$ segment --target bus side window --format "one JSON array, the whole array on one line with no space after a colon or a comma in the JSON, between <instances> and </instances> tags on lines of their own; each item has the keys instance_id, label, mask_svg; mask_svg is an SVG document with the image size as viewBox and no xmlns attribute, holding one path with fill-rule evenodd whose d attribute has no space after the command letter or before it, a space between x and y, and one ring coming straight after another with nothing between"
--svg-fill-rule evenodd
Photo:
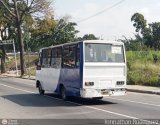
<instances>
[{"instance_id":1,"label":"bus side window","mask_svg":"<svg viewBox=\"0 0 160 125\"><path fill-rule=\"evenodd\" d=\"M51 67L54 68L55 68L56 62L55 63L56 59L55 60L56 56L56 49L54 47L51 51L52 55L51 53L52 57L51 55Z\"/></svg>"},{"instance_id":2,"label":"bus side window","mask_svg":"<svg viewBox=\"0 0 160 125\"><path fill-rule=\"evenodd\" d=\"M79 67L80 65L80 51L79 44L77 45L76 54L76 67Z\"/></svg>"},{"instance_id":3,"label":"bus side window","mask_svg":"<svg viewBox=\"0 0 160 125\"><path fill-rule=\"evenodd\" d=\"M50 62L51 50L49 49L46 49L42 50L42 68L46 68L50 67Z\"/></svg>"},{"instance_id":4,"label":"bus side window","mask_svg":"<svg viewBox=\"0 0 160 125\"><path fill-rule=\"evenodd\" d=\"M62 56L62 47L58 47L60 48L57 48L57 52L56 63L57 68L61 68Z\"/></svg>"},{"instance_id":5,"label":"bus side window","mask_svg":"<svg viewBox=\"0 0 160 125\"><path fill-rule=\"evenodd\" d=\"M42 63L42 68L44 68L46 63L46 51L44 50L42 50L42 55L41 59Z\"/></svg>"},{"instance_id":6,"label":"bus side window","mask_svg":"<svg viewBox=\"0 0 160 125\"><path fill-rule=\"evenodd\" d=\"M42 52L40 52L39 55L39 59L38 64L42 66Z\"/></svg>"},{"instance_id":7,"label":"bus side window","mask_svg":"<svg viewBox=\"0 0 160 125\"><path fill-rule=\"evenodd\" d=\"M68 68L75 68L76 66L76 45L72 45L68 46L64 46L63 53L63 67Z\"/></svg>"},{"instance_id":8,"label":"bus side window","mask_svg":"<svg viewBox=\"0 0 160 125\"><path fill-rule=\"evenodd\" d=\"M62 51L61 47L57 48L53 48L52 51L51 65L51 67L56 68L60 68L61 66L61 56L62 58L61 54L62 56Z\"/></svg>"}]
</instances>

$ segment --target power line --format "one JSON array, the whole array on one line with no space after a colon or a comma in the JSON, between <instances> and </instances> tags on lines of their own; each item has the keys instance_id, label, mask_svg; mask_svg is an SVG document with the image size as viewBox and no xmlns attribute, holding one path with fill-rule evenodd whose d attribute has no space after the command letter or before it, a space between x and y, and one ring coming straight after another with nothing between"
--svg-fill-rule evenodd
<instances>
[{"instance_id":1,"label":"power line","mask_svg":"<svg viewBox=\"0 0 160 125\"><path fill-rule=\"evenodd\" d=\"M126 0L122 0L120 1L109 7L108 7L101 11L95 14L81 20L76 23L80 23L86 21L90 19L103 13L117 6L125 1Z\"/></svg>"}]
</instances>

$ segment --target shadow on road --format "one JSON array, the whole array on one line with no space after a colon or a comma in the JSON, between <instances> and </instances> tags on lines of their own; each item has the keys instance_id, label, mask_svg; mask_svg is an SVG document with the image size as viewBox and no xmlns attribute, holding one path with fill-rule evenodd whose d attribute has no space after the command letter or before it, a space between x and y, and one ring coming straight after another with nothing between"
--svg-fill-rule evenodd
<instances>
[{"instance_id":1,"label":"shadow on road","mask_svg":"<svg viewBox=\"0 0 160 125\"><path fill-rule=\"evenodd\" d=\"M47 94L44 96L42 96L38 94L16 94L14 95L6 95L1 97L5 99L6 99L19 105L23 106L40 107L57 107L64 106L68 107L73 106L79 106L81 105L73 104L76 103L84 105L108 105L115 104L117 103L108 102L110 101L99 100L87 99L71 97L67 100L71 102L66 102L60 99L58 95L52 94ZM72 102L73 102L73 103L69 103Z\"/></svg>"},{"instance_id":2,"label":"shadow on road","mask_svg":"<svg viewBox=\"0 0 160 125\"><path fill-rule=\"evenodd\" d=\"M102 100L94 99L81 98L77 97L69 97L67 101L70 101L71 102L80 104L85 105L104 105L117 104L115 103L103 100L102 98ZM61 99L60 98L58 95L52 94L46 94L46 95L52 97L57 98Z\"/></svg>"}]
</instances>

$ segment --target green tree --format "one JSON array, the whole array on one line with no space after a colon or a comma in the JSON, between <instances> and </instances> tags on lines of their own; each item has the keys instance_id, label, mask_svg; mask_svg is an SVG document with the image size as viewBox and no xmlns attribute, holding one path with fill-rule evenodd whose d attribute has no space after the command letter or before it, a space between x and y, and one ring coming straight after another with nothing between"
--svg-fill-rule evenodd
<instances>
[{"instance_id":1,"label":"green tree","mask_svg":"<svg viewBox=\"0 0 160 125\"><path fill-rule=\"evenodd\" d=\"M147 27L147 22L142 14L138 13L136 13L131 17L131 21L135 23L133 25L136 29L135 31L139 33L135 35L136 39L134 39L138 42L139 42L141 43L136 45L140 45L142 48L142 46L146 46L152 48L153 46L152 40L151 31L150 27ZM141 39L138 38L142 37L141 38ZM138 36L140 37L137 37Z\"/></svg>"},{"instance_id":2,"label":"green tree","mask_svg":"<svg viewBox=\"0 0 160 125\"><path fill-rule=\"evenodd\" d=\"M73 42L76 41L76 35L78 32L79 31L75 29L76 23L68 21L68 18L63 18L57 21L54 20L54 18L50 18L48 21L48 19L38 20L36 27L32 31L32 37L30 42L31 42L30 46L33 46L33 51L36 51L43 47L54 45L61 44L69 42ZM46 28L43 28L44 27Z\"/></svg>"},{"instance_id":3,"label":"green tree","mask_svg":"<svg viewBox=\"0 0 160 125\"><path fill-rule=\"evenodd\" d=\"M153 48L153 40L151 28L149 27L150 28L145 28L143 34L142 38L145 45L149 48Z\"/></svg>"},{"instance_id":4,"label":"green tree","mask_svg":"<svg viewBox=\"0 0 160 125\"><path fill-rule=\"evenodd\" d=\"M96 40L100 39L93 34L86 34L82 37L78 37L77 39L78 41L85 40Z\"/></svg>"},{"instance_id":5,"label":"green tree","mask_svg":"<svg viewBox=\"0 0 160 125\"><path fill-rule=\"evenodd\" d=\"M0 32L1 40L6 40L11 38L12 36L13 38L13 30L16 30L14 29L13 29L12 25L14 25L14 22L12 21L12 17L11 19L9 12L8 14L8 11L5 10L3 5L1 3L0 6ZM5 73L6 72L5 67L5 63L6 55L5 46L3 45L2 44L0 48L2 53L1 54L1 73Z\"/></svg>"},{"instance_id":6,"label":"green tree","mask_svg":"<svg viewBox=\"0 0 160 125\"><path fill-rule=\"evenodd\" d=\"M87 34L83 36L83 40L98 40L98 38L93 34Z\"/></svg>"},{"instance_id":7,"label":"green tree","mask_svg":"<svg viewBox=\"0 0 160 125\"><path fill-rule=\"evenodd\" d=\"M134 31L139 32L140 32L142 35L147 25L147 22L142 14L138 13L136 13L131 17L131 21L135 22L134 23L133 26L137 29Z\"/></svg>"},{"instance_id":8,"label":"green tree","mask_svg":"<svg viewBox=\"0 0 160 125\"><path fill-rule=\"evenodd\" d=\"M135 39L131 38L129 38L129 39L124 36L122 37L125 39L120 39L119 41L123 42L125 45L126 50L129 51L131 50L134 51L146 50L147 48L147 47L144 43L143 45L143 41L142 43L143 39L140 35L136 34L135 35Z\"/></svg>"},{"instance_id":9,"label":"green tree","mask_svg":"<svg viewBox=\"0 0 160 125\"><path fill-rule=\"evenodd\" d=\"M69 22L68 19L64 18L63 18L59 20L56 26L53 30L52 38L54 42L53 44L52 42L53 45L66 43L69 42L75 42L76 38L76 35L79 31L74 28L78 25L77 24L73 22Z\"/></svg>"},{"instance_id":10,"label":"green tree","mask_svg":"<svg viewBox=\"0 0 160 125\"><path fill-rule=\"evenodd\" d=\"M46 16L44 19L36 18L34 21L32 28L30 28L31 36L31 38L29 42L29 47L33 48L32 49L32 51L37 51L42 47L51 45L51 43L53 44L52 36L53 32L52 29L54 29L57 24L57 23L53 17L54 16Z\"/></svg>"},{"instance_id":11,"label":"green tree","mask_svg":"<svg viewBox=\"0 0 160 125\"><path fill-rule=\"evenodd\" d=\"M20 56L21 72L21 76L23 76L25 72L24 57L24 46L22 34L22 26L27 17L32 17L29 15L33 15L35 16L37 14L43 14L49 11L50 7L50 2L47 0L16 0L0 0L1 6L2 4L6 11L7 10L10 15L11 19L13 19L16 25L15 25L17 30L18 44L19 42Z\"/></svg>"},{"instance_id":12,"label":"green tree","mask_svg":"<svg viewBox=\"0 0 160 125\"><path fill-rule=\"evenodd\" d=\"M141 33L142 39L141 42L142 42L141 45L143 44L147 46L149 48L154 48L156 50L160 49L160 22L155 22L147 25L147 22L142 14L138 13L136 13L131 17L131 21L135 22L134 23L133 25L136 29L136 32L140 33L139 35L138 33L139 37ZM136 38L138 41L137 37Z\"/></svg>"},{"instance_id":13,"label":"green tree","mask_svg":"<svg viewBox=\"0 0 160 125\"><path fill-rule=\"evenodd\" d=\"M160 49L160 22L155 22L151 24L149 24L151 31L152 35L151 33L152 39L152 41L154 49L156 50Z\"/></svg>"}]
</instances>

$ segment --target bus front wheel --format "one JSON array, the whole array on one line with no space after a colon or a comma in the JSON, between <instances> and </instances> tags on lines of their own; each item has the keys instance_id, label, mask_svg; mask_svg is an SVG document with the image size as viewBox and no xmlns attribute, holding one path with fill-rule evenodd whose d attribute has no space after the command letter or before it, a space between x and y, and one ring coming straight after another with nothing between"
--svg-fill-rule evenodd
<instances>
[{"instance_id":1,"label":"bus front wheel","mask_svg":"<svg viewBox=\"0 0 160 125\"><path fill-rule=\"evenodd\" d=\"M40 83L38 87L39 93L40 95L44 95L45 92L42 88L41 84Z\"/></svg>"},{"instance_id":2,"label":"bus front wheel","mask_svg":"<svg viewBox=\"0 0 160 125\"><path fill-rule=\"evenodd\" d=\"M61 99L66 100L67 100L66 91L67 90L63 87L65 86L61 86L60 89L60 93Z\"/></svg>"}]
</instances>

